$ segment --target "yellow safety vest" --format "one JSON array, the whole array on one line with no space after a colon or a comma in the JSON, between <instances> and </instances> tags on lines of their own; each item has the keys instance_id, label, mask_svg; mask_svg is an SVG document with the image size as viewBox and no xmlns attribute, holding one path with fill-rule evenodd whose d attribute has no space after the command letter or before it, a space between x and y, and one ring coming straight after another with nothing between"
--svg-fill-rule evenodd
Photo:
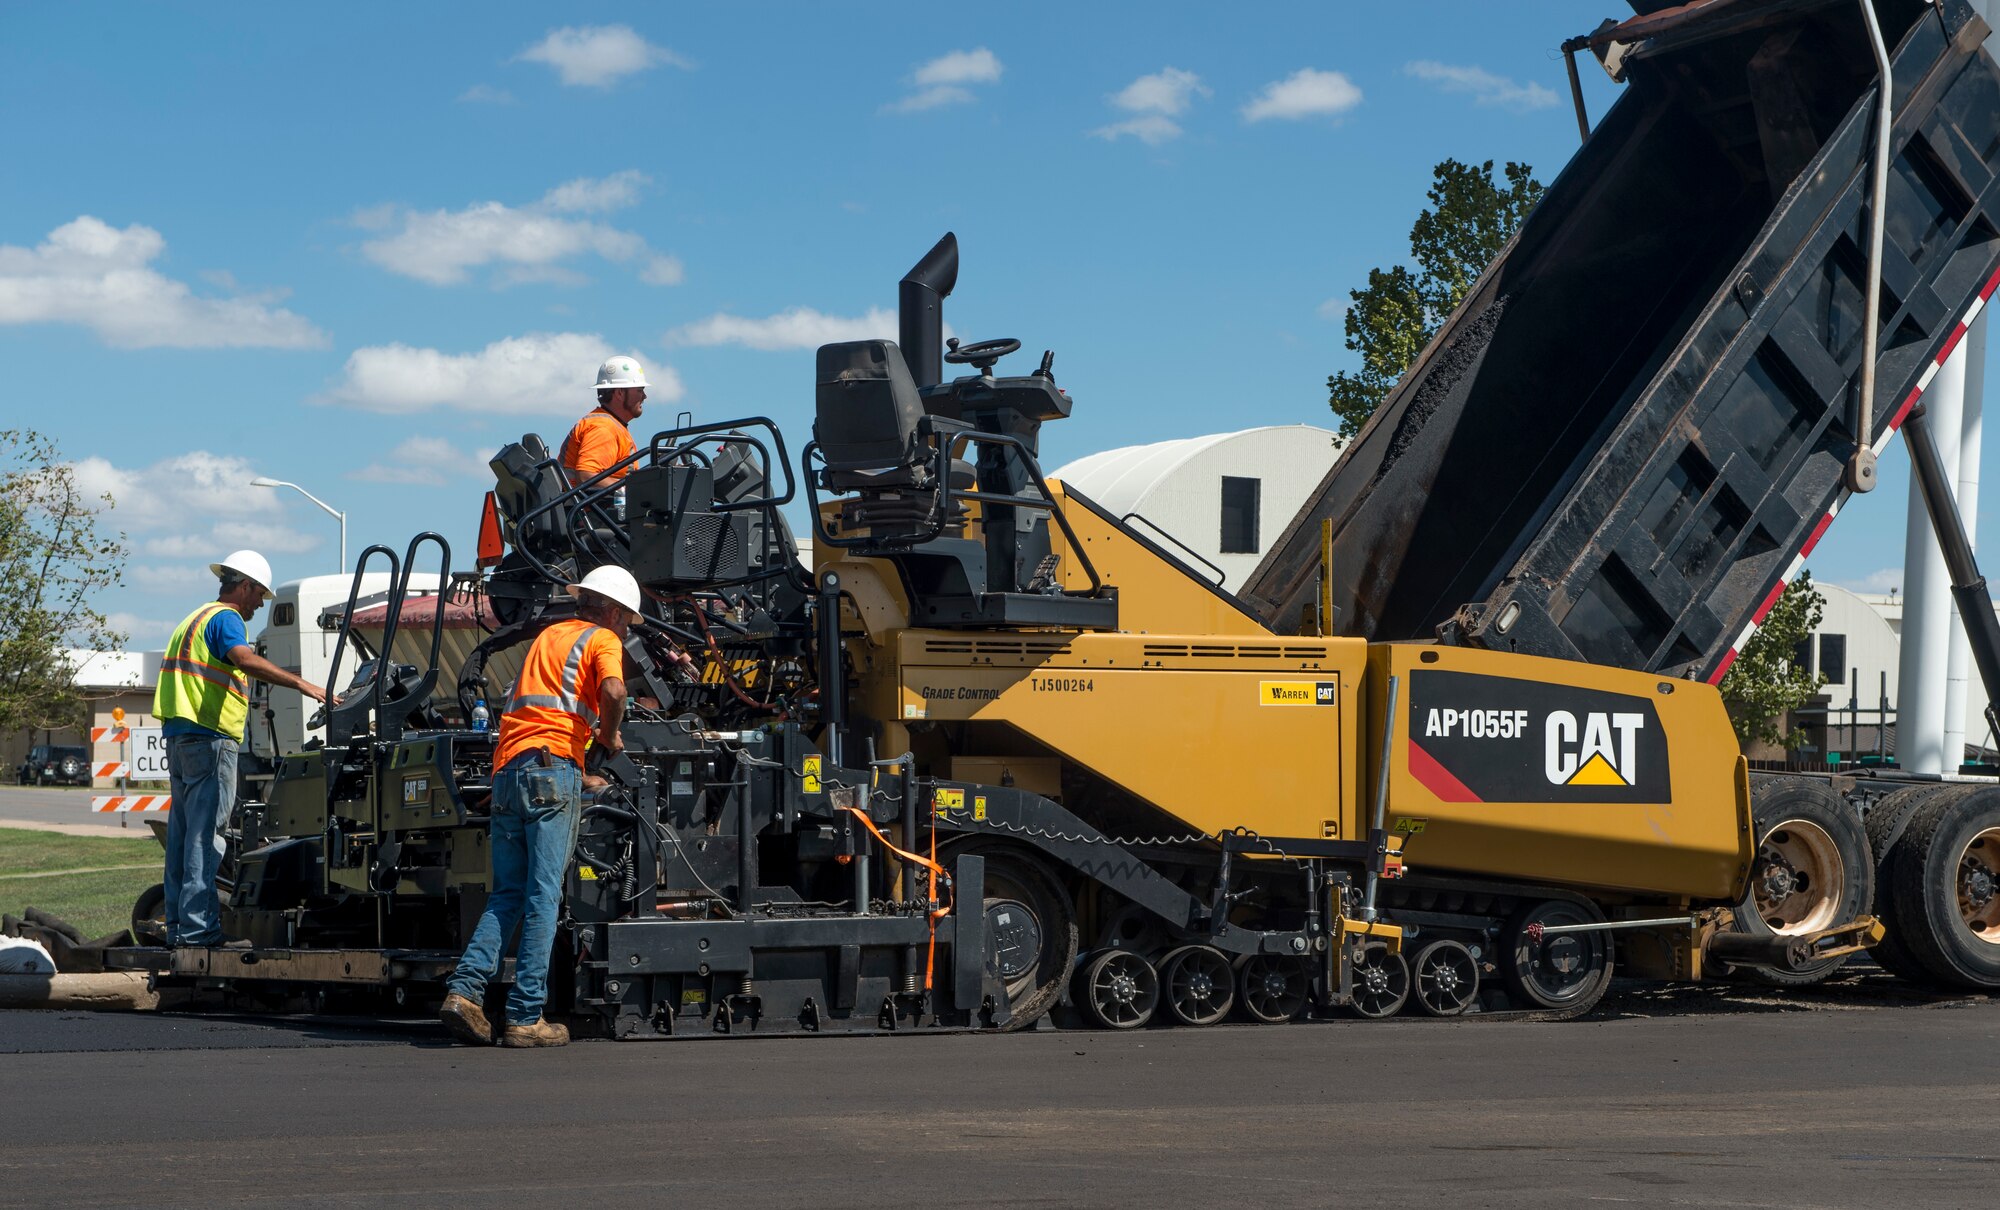
<instances>
[{"instance_id":1,"label":"yellow safety vest","mask_svg":"<svg viewBox=\"0 0 2000 1210\"><path fill-rule=\"evenodd\" d=\"M205 626L220 611L233 607L213 602L196 610L175 629L162 658L153 709L154 716L162 720L183 719L242 742L248 718L248 676L210 650L205 639Z\"/></svg>"}]
</instances>

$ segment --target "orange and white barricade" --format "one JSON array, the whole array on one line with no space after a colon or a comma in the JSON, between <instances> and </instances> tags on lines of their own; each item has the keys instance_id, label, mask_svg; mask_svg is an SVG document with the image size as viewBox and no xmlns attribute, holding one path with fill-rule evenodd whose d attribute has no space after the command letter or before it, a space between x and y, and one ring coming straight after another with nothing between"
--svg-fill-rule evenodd
<instances>
[{"instance_id":1,"label":"orange and white barricade","mask_svg":"<svg viewBox=\"0 0 2000 1210\"><path fill-rule=\"evenodd\" d=\"M92 727L90 734L92 743L103 742L123 743L129 740L129 728L124 726L114 726L112 727Z\"/></svg>"},{"instance_id":2,"label":"orange and white barricade","mask_svg":"<svg viewBox=\"0 0 2000 1210\"><path fill-rule=\"evenodd\" d=\"M165 812L170 809L171 795L114 795L93 797L93 811L97 813L159 812Z\"/></svg>"}]
</instances>

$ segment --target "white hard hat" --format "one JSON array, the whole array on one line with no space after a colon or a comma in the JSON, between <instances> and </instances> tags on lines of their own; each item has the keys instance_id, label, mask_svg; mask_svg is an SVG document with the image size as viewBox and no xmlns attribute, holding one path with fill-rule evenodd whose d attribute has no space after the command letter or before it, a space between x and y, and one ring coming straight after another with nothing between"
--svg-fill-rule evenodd
<instances>
[{"instance_id":1,"label":"white hard hat","mask_svg":"<svg viewBox=\"0 0 2000 1210\"><path fill-rule=\"evenodd\" d=\"M620 355L610 358L602 364L597 374L596 387L600 389L623 388L647 388L649 385L639 364L634 358Z\"/></svg>"},{"instance_id":2,"label":"white hard hat","mask_svg":"<svg viewBox=\"0 0 2000 1210\"><path fill-rule=\"evenodd\" d=\"M220 577L226 572L232 572L256 583L263 591L263 599L268 600L274 595L272 591L272 573L267 560L259 553L247 549L233 552L220 561L210 565L211 572Z\"/></svg>"},{"instance_id":3,"label":"white hard hat","mask_svg":"<svg viewBox=\"0 0 2000 1210\"><path fill-rule=\"evenodd\" d=\"M567 591L574 597L584 592L589 592L621 605L637 618L642 614L642 600L640 588L634 576L622 567L607 565L591 570L579 584L569 586Z\"/></svg>"}]
</instances>

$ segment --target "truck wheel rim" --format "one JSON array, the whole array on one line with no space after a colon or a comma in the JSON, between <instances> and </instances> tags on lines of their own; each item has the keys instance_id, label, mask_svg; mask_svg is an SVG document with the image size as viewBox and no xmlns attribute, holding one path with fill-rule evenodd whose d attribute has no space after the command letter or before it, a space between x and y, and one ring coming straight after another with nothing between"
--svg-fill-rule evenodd
<instances>
[{"instance_id":1,"label":"truck wheel rim","mask_svg":"<svg viewBox=\"0 0 2000 1210\"><path fill-rule=\"evenodd\" d=\"M2000 947L2000 828L1991 828L1978 833L1969 841L1958 862L1957 896L1960 914L1975 938L1985 944Z\"/></svg>"},{"instance_id":2,"label":"truck wheel rim","mask_svg":"<svg viewBox=\"0 0 2000 1210\"><path fill-rule=\"evenodd\" d=\"M1760 918L1772 932L1782 936L1809 934L1833 926L1838 916L1845 871L1838 846L1827 830L1808 820L1791 819L1773 828L1760 846L1757 868L1753 876L1753 899Z\"/></svg>"}]
</instances>

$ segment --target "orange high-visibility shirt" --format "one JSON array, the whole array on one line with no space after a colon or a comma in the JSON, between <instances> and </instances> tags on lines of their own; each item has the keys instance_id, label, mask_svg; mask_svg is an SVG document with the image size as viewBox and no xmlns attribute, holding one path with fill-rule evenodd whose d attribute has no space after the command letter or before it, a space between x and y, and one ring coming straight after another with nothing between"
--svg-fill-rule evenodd
<instances>
[{"instance_id":1,"label":"orange high-visibility shirt","mask_svg":"<svg viewBox=\"0 0 2000 1210\"><path fill-rule=\"evenodd\" d=\"M635 446L626 425L600 406L580 419L566 438L560 453L560 461L574 483L580 483L605 470L633 453ZM614 482L624 478L629 468L619 468L606 482Z\"/></svg>"},{"instance_id":2,"label":"orange high-visibility shirt","mask_svg":"<svg viewBox=\"0 0 2000 1210\"><path fill-rule=\"evenodd\" d=\"M501 719L493 763L496 771L523 752L545 747L552 756L567 757L582 766L588 741L598 721L597 709L603 681L622 678L622 646L612 631L575 618L549 627L533 642Z\"/></svg>"}]
</instances>

